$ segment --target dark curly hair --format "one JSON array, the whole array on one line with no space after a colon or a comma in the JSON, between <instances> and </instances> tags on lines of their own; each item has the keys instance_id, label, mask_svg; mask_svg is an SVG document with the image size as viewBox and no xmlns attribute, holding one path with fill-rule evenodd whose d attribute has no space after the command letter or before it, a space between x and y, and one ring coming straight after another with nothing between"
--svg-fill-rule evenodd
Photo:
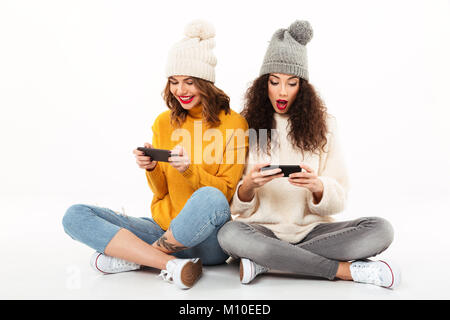
<instances>
[{"instance_id":1,"label":"dark curly hair","mask_svg":"<svg viewBox=\"0 0 450 320\"><path fill-rule=\"evenodd\" d=\"M226 115L230 113L230 98L224 91L215 86L212 82L195 77L191 77L200 94L200 102L203 107L203 116L206 120L209 126L214 127L220 125L219 115L221 110L224 110ZM171 111L171 124L181 126L185 120L188 113L188 111L184 109L174 95L170 91L170 83L169 79L162 94L167 106Z\"/></svg>"},{"instance_id":2,"label":"dark curly hair","mask_svg":"<svg viewBox=\"0 0 450 320\"><path fill-rule=\"evenodd\" d=\"M312 85L306 80L300 78L300 89L294 101L286 113L289 117L290 128L288 136L293 146L298 148L303 152L305 151L316 152L320 150L325 151L324 148L327 142L326 134L328 129L326 124L327 110L323 102ZM256 146L259 150L263 149L266 153L270 154L271 130L275 128L275 124L274 115L275 111L268 97L268 82L270 74L265 74L254 80L251 86L247 89L244 101L244 108L241 114L247 121L250 129L254 129ZM267 146L260 146L260 129L267 129Z\"/></svg>"}]
</instances>

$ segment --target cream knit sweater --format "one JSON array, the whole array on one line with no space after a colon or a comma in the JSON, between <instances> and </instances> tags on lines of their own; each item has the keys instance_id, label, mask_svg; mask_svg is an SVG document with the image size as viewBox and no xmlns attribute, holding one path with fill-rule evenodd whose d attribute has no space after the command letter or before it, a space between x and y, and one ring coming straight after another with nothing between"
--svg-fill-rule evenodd
<instances>
[{"instance_id":1,"label":"cream knit sweater","mask_svg":"<svg viewBox=\"0 0 450 320\"><path fill-rule=\"evenodd\" d=\"M234 220L262 225L273 231L278 238L293 243L299 242L319 223L335 221L330 215L343 211L346 200L348 185L348 180L345 166L339 145L336 129L336 120L330 114L327 119L328 130L326 152L315 153L305 152L303 156L301 151L293 147L288 137L288 116L275 113L276 128L279 135L278 146L271 150L271 156L258 152L254 148L250 149L244 173L244 176L252 166L259 163L270 162L274 164L298 164L302 162L311 167L323 182L324 188L323 196L319 204L314 204L312 194L308 189L291 185L286 178L276 178L257 190L253 199L249 202L242 202L238 196L238 190L243 181L239 182L231 203L231 211Z\"/></svg>"}]
</instances>

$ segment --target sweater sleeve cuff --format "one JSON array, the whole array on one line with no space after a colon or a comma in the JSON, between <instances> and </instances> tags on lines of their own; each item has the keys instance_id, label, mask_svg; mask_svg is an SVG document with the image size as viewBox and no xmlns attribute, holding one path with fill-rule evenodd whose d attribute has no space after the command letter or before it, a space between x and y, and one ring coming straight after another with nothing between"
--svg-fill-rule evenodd
<instances>
[{"instance_id":1,"label":"sweater sleeve cuff","mask_svg":"<svg viewBox=\"0 0 450 320\"><path fill-rule=\"evenodd\" d=\"M193 174L192 165L188 165L190 166L183 172L182 171L182 175L186 178L188 178L192 177Z\"/></svg>"},{"instance_id":2,"label":"sweater sleeve cuff","mask_svg":"<svg viewBox=\"0 0 450 320\"><path fill-rule=\"evenodd\" d=\"M257 207L257 196L256 192L255 194L251 201L247 202L242 201L239 197L238 194L239 189L243 182L242 179L238 184L235 191L230 208L232 214L235 215L239 215L243 217L245 217L249 216L254 212L256 207Z\"/></svg>"},{"instance_id":3,"label":"sweater sleeve cuff","mask_svg":"<svg viewBox=\"0 0 450 320\"><path fill-rule=\"evenodd\" d=\"M155 181L159 181L164 178L162 171L159 165L156 165L154 169L152 170L146 170L146 174L148 179Z\"/></svg>"},{"instance_id":4,"label":"sweater sleeve cuff","mask_svg":"<svg viewBox=\"0 0 450 320\"><path fill-rule=\"evenodd\" d=\"M313 194L310 192L308 195L308 205L311 212L322 216L331 215L343 211L344 209L346 197L343 189L336 180L330 177L321 176L318 178L322 181L324 188L322 198L319 203L315 204Z\"/></svg>"}]
</instances>

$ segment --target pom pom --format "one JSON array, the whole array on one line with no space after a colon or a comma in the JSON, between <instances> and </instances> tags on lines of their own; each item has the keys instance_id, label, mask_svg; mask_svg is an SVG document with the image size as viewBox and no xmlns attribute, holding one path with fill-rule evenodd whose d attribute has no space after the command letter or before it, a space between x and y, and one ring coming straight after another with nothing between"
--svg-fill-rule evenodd
<instances>
[{"instance_id":1,"label":"pom pom","mask_svg":"<svg viewBox=\"0 0 450 320\"><path fill-rule=\"evenodd\" d=\"M185 29L185 35L190 38L200 38L200 40L203 40L211 38L215 36L215 29L213 25L206 21L202 20L195 20L188 24Z\"/></svg>"},{"instance_id":2,"label":"pom pom","mask_svg":"<svg viewBox=\"0 0 450 320\"><path fill-rule=\"evenodd\" d=\"M290 25L288 29L287 29L291 36L298 42L303 45L305 45L312 39L313 33L312 27L308 21L303 21L297 20Z\"/></svg>"}]
</instances>

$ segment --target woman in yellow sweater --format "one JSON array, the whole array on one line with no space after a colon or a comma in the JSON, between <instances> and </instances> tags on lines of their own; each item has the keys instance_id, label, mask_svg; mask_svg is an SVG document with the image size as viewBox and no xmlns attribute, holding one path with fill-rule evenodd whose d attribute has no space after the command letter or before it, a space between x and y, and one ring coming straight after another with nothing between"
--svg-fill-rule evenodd
<instances>
[{"instance_id":1,"label":"woman in yellow sweater","mask_svg":"<svg viewBox=\"0 0 450 320\"><path fill-rule=\"evenodd\" d=\"M160 269L163 279L173 282L183 289L192 287L202 273L202 263L210 265L224 263L228 256L222 250L217 240L217 232L230 218L229 202L233 196L237 184L243 172L245 159L248 146L245 137L248 122L230 108L228 95L214 85L216 59L212 52L214 45L214 28L206 22L197 20L188 25L185 30L186 38L176 44L170 51L166 72L168 81L163 95L169 110L159 115L152 126L153 133L152 144L145 142L144 147L172 150L169 162L158 162L144 155L143 151L133 150L138 166L145 170L148 183L154 195L151 205L152 218L140 218L121 215L109 209L79 204L69 207L63 219L64 229L72 238L86 244L96 250L91 259L93 269L106 273L112 273L136 270L145 265Z\"/></svg>"}]
</instances>

